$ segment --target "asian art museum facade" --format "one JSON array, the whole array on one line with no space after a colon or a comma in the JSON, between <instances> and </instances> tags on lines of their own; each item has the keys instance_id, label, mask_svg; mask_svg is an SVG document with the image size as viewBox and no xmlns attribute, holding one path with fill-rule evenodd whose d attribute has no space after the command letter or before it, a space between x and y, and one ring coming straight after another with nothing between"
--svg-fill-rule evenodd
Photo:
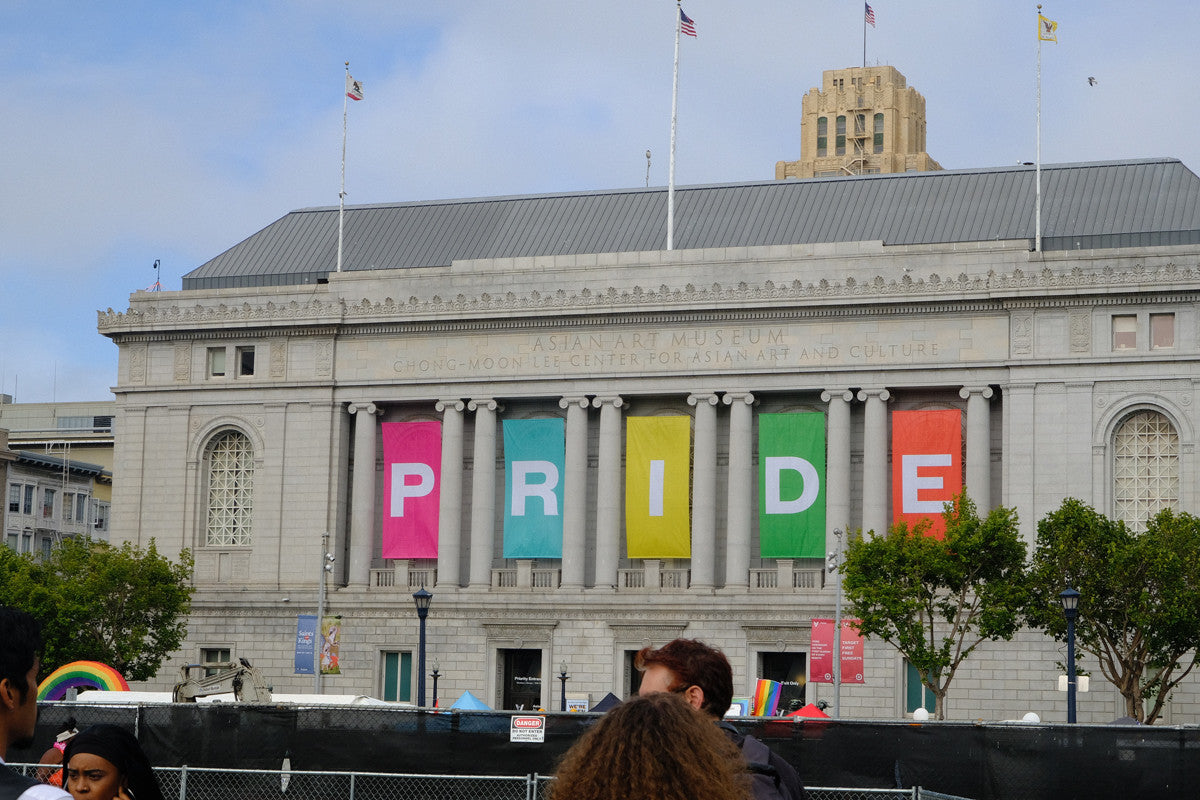
<instances>
[{"instance_id":1,"label":"asian art museum facade","mask_svg":"<svg viewBox=\"0 0 1200 800\"><path fill-rule=\"evenodd\" d=\"M665 249L666 190L644 189L351 207L346 210L344 269L337 273L338 209L293 212L186 275L182 292L135 293L126 312L101 312L98 327L120 347L112 536L195 554L197 589L186 647L160 675L168 685L178 663L246 657L281 691L308 691L315 678L293 673L298 614L316 613L324 548L334 555L325 613L340 616L339 674L323 676L323 691L413 700L418 628L411 592L423 586L435 594L428 619L428 670L438 665L442 704L468 689L493 707L559 707L561 664L573 699L632 690L631 653L685 635L720 645L734 665L736 695L748 696L760 676L802 685L809 676L813 619L833 617L838 581L824 570L836 529L882 530L900 514L929 514L962 485L981 508L1013 506L1031 543L1038 519L1071 495L1138 526L1163 504L1198 513L1200 385L1200 180L1177 160L1164 159L1044 166L1042 247L1034 242L1035 170L1021 167L687 187L676 191L675 248ZM1012 642L982 646L959 673L948 697L949 718L1015 719L1030 710L1061 721L1066 701L1055 689L1062 646L1028 631ZM863 683L841 688L842 716L896 718L923 701L910 668L885 644L866 642ZM1080 721L1108 722L1124 710L1098 672L1079 704ZM1165 721L1197 721L1200 693L1185 685ZM808 682L805 700L832 699L831 686Z\"/></svg>"}]
</instances>

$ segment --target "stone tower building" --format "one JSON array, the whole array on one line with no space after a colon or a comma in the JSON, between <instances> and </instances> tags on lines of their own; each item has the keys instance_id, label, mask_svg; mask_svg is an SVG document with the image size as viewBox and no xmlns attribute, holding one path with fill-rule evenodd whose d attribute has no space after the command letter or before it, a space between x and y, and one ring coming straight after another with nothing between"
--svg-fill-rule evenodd
<instances>
[{"instance_id":1,"label":"stone tower building","mask_svg":"<svg viewBox=\"0 0 1200 800\"><path fill-rule=\"evenodd\" d=\"M824 71L822 89L813 88L802 98L801 157L798 161L779 161L776 165L776 179L803 178L940 170L941 166L926 153L925 97L907 85L905 77L890 65Z\"/></svg>"}]
</instances>

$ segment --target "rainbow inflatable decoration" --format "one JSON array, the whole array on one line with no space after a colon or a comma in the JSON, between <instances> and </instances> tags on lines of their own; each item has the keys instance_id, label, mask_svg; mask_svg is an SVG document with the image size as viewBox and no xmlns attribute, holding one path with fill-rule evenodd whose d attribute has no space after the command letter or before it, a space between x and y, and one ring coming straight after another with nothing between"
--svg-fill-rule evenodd
<instances>
[{"instance_id":1,"label":"rainbow inflatable decoration","mask_svg":"<svg viewBox=\"0 0 1200 800\"><path fill-rule=\"evenodd\" d=\"M758 679L753 702L753 716L775 716L778 709L782 684L778 682L766 679Z\"/></svg>"},{"instance_id":2,"label":"rainbow inflatable decoration","mask_svg":"<svg viewBox=\"0 0 1200 800\"><path fill-rule=\"evenodd\" d=\"M37 701L55 701L63 699L70 688L87 687L115 691L128 691L129 687L122 675L112 667L96 661L75 661L62 666L55 670L38 686Z\"/></svg>"}]
</instances>

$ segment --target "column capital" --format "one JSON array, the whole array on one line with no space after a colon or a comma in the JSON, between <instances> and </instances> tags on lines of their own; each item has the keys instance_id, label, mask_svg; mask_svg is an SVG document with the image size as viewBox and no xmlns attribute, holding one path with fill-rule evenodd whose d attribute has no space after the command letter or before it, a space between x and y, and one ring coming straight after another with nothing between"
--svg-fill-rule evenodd
<instances>
[{"instance_id":1,"label":"column capital","mask_svg":"<svg viewBox=\"0 0 1200 800\"><path fill-rule=\"evenodd\" d=\"M731 406L738 401L748 406L752 406L756 401L755 397L749 390L733 390L724 392L722 399L724 404Z\"/></svg>"},{"instance_id":2,"label":"column capital","mask_svg":"<svg viewBox=\"0 0 1200 800\"><path fill-rule=\"evenodd\" d=\"M460 399L441 399L435 405L436 412L443 413L450 410L461 412L465 409L465 403Z\"/></svg>"},{"instance_id":3,"label":"column capital","mask_svg":"<svg viewBox=\"0 0 1200 800\"><path fill-rule=\"evenodd\" d=\"M469 401L468 406L469 410L476 411L482 408L491 411L496 411L501 409L500 405L495 399L489 398L476 398Z\"/></svg>"},{"instance_id":4,"label":"column capital","mask_svg":"<svg viewBox=\"0 0 1200 800\"><path fill-rule=\"evenodd\" d=\"M348 412L353 415L361 412L370 415L382 414L382 411L374 402L349 403Z\"/></svg>"},{"instance_id":5,"label":"column capital","mask_svg":"<svg viewBox=\"0 0 1200 800\"><path fill-rule=\"evenodd\" d=\"M872 397L876 397L880 400L886 402L891 398L890 391L884 387L879 389L861 389L857 394L857 399L864 402Z\"/></svg>"},{"instance_id":6,"label":"column capital","mask_svg":"<svg viewBox=\"0 0 1200 800\"><path fill-rule=\"evenodd\" d=\"M979 394L985 399L990 399L994 393L990 386L963 386L959 391L960 398L967 399L973 394Z\"/></svg>"},{"instance_id":7,"label":"column capital","mask_svg":"<svg viewBox=\"0 0 1200 800\"><path fill-rule=\"evenodd\" d=\"M822 391L820 398L822 401L827 403L836 398L839 398L846 402L851 402L854 398L854 393L848 389L840 390L831 390L827 389Z\"/></svg>"},{"instance_id":8,"label":"column capital","mask_svg":"<svg viewBox=\"0 0 1200 800\"><path fill-rule=\"evenodd\" d=\"M597 408L601 408L605 406L610 406L619 409L623 408L625 404L623 398L617 394L610 396L598 396L593 398L592 403L593 407Z\"/></svg>"},{"instance_id":9,"label":"column capital","mask_svg":"<svg viewBox=\"0 0 1200 800\"><path fill-rule=\"evenodd\" d=\"M699 406L702 402L706 402L711 406L716 406L720 400L714 392L700 392L687 395L687 404L694 406Z\"/></svg>"},{"instance_id":10,"label":"column capital","mask_svg":"<svg viewBox=\"0 0 1200 800\"><path fill-rule=\"evenodd\" d=\"M577 406L582 409L587 409L590 404L589 399L585 396L565 396L559 399L559 408L566 409Z\"/></svg>"}]
</instances>

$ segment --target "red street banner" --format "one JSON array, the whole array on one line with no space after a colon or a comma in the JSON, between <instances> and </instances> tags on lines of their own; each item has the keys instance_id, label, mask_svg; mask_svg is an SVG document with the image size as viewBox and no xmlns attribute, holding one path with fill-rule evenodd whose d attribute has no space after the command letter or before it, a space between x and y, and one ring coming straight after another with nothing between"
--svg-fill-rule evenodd
<instances>
[{"instance_id":1,"label":"red street banner","mask_svg":"<svg viewBox=\"0 0 1200 800\"><path fill-rule=\"evenodd\" d=\"M963 489L961 413L958 409L946 410L898 411L892 414L893 504L896 521L905 521L910 527L923 519L931 519L928 535L941 539L944 533L944 521L941 516L945 504Z\"/></svg>"},{"instance_id":2,"label":"red street banner","mask_svg":"<svg viewBox=\"0 0 1200 800\"><path fill-rule=\"evenodd\" d=\"M813 618L812 623L810 653L810 669L809 682L833 683L834 620ZM864 649L862 636L857 630L858 619L843 619L842 623L841 638L841 684L865 684L863 659Z\"/></svg>"}]
</instances>

